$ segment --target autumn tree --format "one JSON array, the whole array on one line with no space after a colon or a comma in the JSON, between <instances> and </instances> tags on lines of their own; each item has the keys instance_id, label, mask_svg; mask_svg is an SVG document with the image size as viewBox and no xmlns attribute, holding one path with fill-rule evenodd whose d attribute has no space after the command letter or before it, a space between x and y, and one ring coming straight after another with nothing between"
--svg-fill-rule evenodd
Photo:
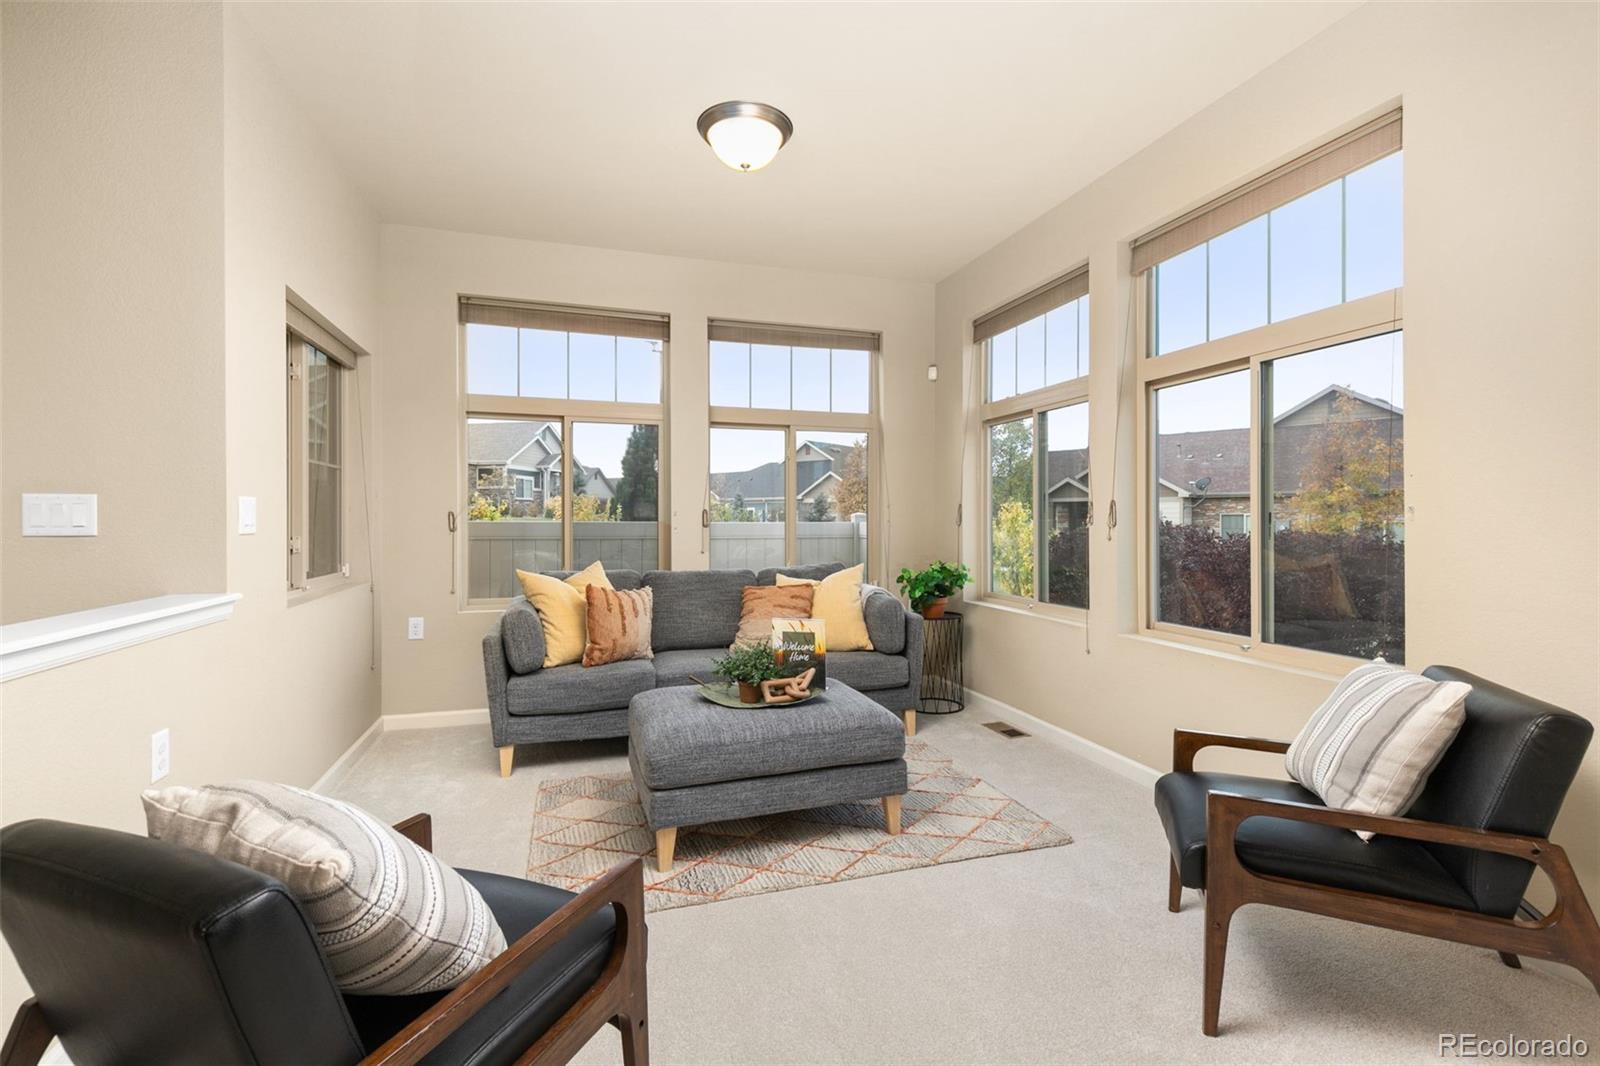
<instances>
[{"instance_id":1,"label":"autumn tree","mask_svg":"<svg viewBox=\"0 0 1600 1066\"><path fill-rule=\"evenodd\" d=\"M867 453L865 442L856 442L840 461L838 473L842 481L835 492L834 499L839 517L844 518L856 513L868 513L868 476Z\"/></svg>"},{"instance_id":2,"label":"autumn tree","mask_svg":"<svg viewBox=\"0 0 1600 1066\"><path fill-rule=\"evenodd\" d=\"M1403 458L1403 438L1395 432L1399 420L1360 418L1361 401L1341 395L1334 402L1332 414L1327 424L1316 427L1316 441L1303 472L1300 490L1290 501L1298 529L1325 534L1385 533L1403 517L1403 487L1399 477Z\"/></svg>"}]
</instances>

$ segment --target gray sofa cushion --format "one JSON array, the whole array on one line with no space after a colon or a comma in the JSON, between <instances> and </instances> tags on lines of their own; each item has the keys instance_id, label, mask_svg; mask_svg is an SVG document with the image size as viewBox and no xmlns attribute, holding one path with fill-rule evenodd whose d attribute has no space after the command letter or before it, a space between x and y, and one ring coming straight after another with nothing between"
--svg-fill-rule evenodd
<instances>
[{"instance_id":1,"label":"gray sofa cushion","mask_svg":"<svg viewBox=\"0 0 1600 1066\"><path fill-rule=\"evenodd\" d=\"M868 596L864 605L865 625L874 650L889 654L898 655L904 651L906 636L906 622L905 609L899 600L885 590L879 589Z\"/></svg>"},{"instance_id":2,"label":"gray sofa cushion","mask_svg":"<svg viewBox=\"0 0 1600 1066\"><path fill-rule=\"evenodd\" d=\"M619 590L634 590L642 587L642 574L638 571L627 569L620 569L614 570L606 569L606 575L613 588ZM548 570L538 572L561 581L580 571Z\"/></svg>"},{"instance_id":3,"label":"gray sofa cushion","mask_svg":"<svg viewBox=\"0 0 1600 1066\"><path fill-rule=\"evenodd\" d=\"M696 684L695 677L707 683L714 683L724 680L712 674L712 662L728 653L726 648L708 649L684 649L660 652L655 655L654 662L657 687Z\"/></svg>"},{"instance_id":4,"label":"gray sofa cushion","mask_svg":"<svg viewBox=\"0 0 1600 1066\"><path fill-rule=\"evenodd\" d=\"M585 668L579 663L543 669L533 674L511 677L507 684L507 710L510 715L546 715L626 707L633 696L655 687L655 673L650 660L638 659Z\"/></svg>"},{"instance_id":5,"label":"gray sofa cushion","mask_svg":"<svg viewBox=\"0 0 1600 1066\"><path fill-rule=\"evenodd\" d=\"M755 584L767 586L775 585L777 574L781 573L794 578L818 581L844 568L841 562L826 563L766 568L757 573Z\"/></svg>"},{"instance_id":6,"label":"gray sofa cushion","mask_svg":"<svg viewBox=\"0 0 1600 1066\"><path fill-rule=\"evenodd\" d=\"M909 679L908 660L902 655L880 653L876 651L850 651L846 652L829 652L826 657L826 670L829 685L836 680L863 692L906 686Z\"/></svg>"},{"instance_id":7,"label":"gray sofa cushion","mask_svg":"<svg viewBox=\"0 0 1600 1066\"><path fill-rule=\"evenodd\" d=\"M519 596L511 601L502 620L501 631L506 660L512 672L519 675L531 673L541 668L546 654L546 644L539 615L525 596Z\"/></svg>"},{"instance_id":8,"label":"gray sofa cushion","mask_svg":"<svg viewBox=\"0 0 1600 1066\"><path fill-rule=\"evenodd\" d=\"M901 759L904 752L904 730L899 717L861 694L842 688L802 704L776 709L735 710L710 703L689 689L664 687L634 702L630 712L630 757L644 783L652 789L672 789L718 782Z\"/></svg>"},{"instance_id":9,"label":"gray sofa cushion","mask_svg":"<svg viewBox=\"0 0 1600 1066\"><path fill-rule=\"evenodd\" d=\"M737 633L742 607L742 589L755 583L755 573L749 570L670 571L652 570L644 574L643 585L653 590L652 648L657 652L678 649L724 648L732 643Z\"/></svg>"}]
</instances>

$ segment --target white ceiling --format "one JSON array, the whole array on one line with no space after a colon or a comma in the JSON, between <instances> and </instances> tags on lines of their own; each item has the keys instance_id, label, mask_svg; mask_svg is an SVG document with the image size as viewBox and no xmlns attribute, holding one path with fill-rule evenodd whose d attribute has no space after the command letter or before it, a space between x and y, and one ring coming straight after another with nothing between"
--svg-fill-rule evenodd
<instances>
[{"instance_id":1,"label":"white ceiling","mask_svg":"<svg viewBox=\"0 0 1600 1066\"><path fill-rule=\"evenodd\" d=\"M560 242L844 273L935 280L950 273L1348 13L1355 3L1201 3L952 4L453 4L279 3L236 6L348 172L365 188L385 221ZM770 102L794 119L795 136L769 169L745 176L724 168L699 138L693 125L701 109L731 97Z\"/></svg>"}]
</instances>

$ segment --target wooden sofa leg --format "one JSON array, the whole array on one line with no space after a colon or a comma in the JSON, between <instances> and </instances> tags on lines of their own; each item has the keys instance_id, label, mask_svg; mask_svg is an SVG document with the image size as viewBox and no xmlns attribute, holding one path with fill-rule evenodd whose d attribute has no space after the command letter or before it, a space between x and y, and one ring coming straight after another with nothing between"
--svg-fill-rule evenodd
<instances>
[{"instance_id":1,"label":"wooden sofa leg","mask_svg":"<svg viewBox=\"0 0 1600 1066\"><path fill-rule=\"evenodd\" d=\"M1170 912L1176 913L1180 911L1181 903L1182 884L1175 861L1169 859L1169 891L1168 908Z\"/></svg>"},{"instance_id":2,"label":"wooden sofa leg","mask_svg":"<svg viewBox=\"0 0 1600 1066\"><path fill-rule=\"evenodd\" d=\"M677 833L677 827L668 827L656 830L657 870L662 873L671 872Z\"/></svg>"},{"instance_id":3,"label":"wooden sofa leg","mask_svg":"<svg viewBox=\"0 0 1600 1066\"><path fill-rule=\"evenodd\" d=\"M888 835L892 836L900 834L901 810L901 803L902 797L898 795L889 795L882 798L885 820L886 831Z\"/></svg>"},{"instance_id":4,"label":"wooden sofa leg","mask_svg":"<svg viewBox=\"0 0 1600 1066\"><path fill-rule=\"evenodd\" d=\"M915 736L916 732L916 709L908 709L903 712L903 717L905 732L908 737Z\"/></svg>"},{"instance_id":5,"label":"wooden sofa leg","mask_svg":"<svg viewBox=\"0 0 1600 1066\"><path fill-rule=\"evenodd\" d=\"M505 778L511 776L514 761L515 745L506 745L498 748L499 757L500 777Z\"/></svg>"},{"instance_id":6,"label":"wooden sofa leg","mask_svg":"<svg viewBox=\"0 0 1600 1066\"><path fill-rule=\"evenodd\" d=\"M1498 953L1500 959L1506 967L1517 969L1521 969L1522 965L1519 956L1512 953L1502 951Z\"/></svg>"}]
</instances>

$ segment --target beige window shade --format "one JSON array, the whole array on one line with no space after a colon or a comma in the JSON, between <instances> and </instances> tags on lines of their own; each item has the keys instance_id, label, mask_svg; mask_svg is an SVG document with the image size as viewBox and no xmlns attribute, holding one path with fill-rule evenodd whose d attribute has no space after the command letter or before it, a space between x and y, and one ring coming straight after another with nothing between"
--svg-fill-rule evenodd
<instances>
[{"instance_id":1,"label":"beige window shade","mask_svg":"<svg viewBox=\"0 0 1600 1066\"><path fill-rule=\"evenodd\" d=\"M810 348L879 351L881 336L877 333L768 325L712 319L709 323L709 340L716 341Z\"/></svg>"},{"instance_id":2,"label":"beige window shade","mask_svg":"<svg viewBox=\"0 0 1600 1066\"><path fill-rule=\"evenodd\" d=\"M666 315L625 312L613 312L463 297L460 301L460 319L465 323L504 326L665 341L669 339L669 321Z\"/></svg>"},{"instance_id":3,"label":"beige window shade","mask_svg":"<svg viewBox=\"0 0 1600 1066\"><path fill-rule=\"evenodd\" d=\"M357 355L352 347L292 302L286 305L286 317L288 329L310 343L343 367L355 368Z\"/></svg>"},{"instance_id":4,"label":"beige window shade","mask_svg":"<svg viewBox=\"0 0 1600 1066\"><path fill-rule=\"evenodd\" d=\"M1166 260L1199 245L1402 148L1402 113L1397 110L1305 155L1133 242L1131 271L1137 275Z\"/></svg>"},{"instance_id":5,"label":"beige window shade","mask_svg":"<svg viewBox=\"0 0 1600 1066\"><path fill-rule=\"evenodd\" d=\"M1082 297L1089 292L1089 274L1085 267L1035 290L976 320L973 325L974 343L980 342Z\"/></svg>"}]
</instances>

